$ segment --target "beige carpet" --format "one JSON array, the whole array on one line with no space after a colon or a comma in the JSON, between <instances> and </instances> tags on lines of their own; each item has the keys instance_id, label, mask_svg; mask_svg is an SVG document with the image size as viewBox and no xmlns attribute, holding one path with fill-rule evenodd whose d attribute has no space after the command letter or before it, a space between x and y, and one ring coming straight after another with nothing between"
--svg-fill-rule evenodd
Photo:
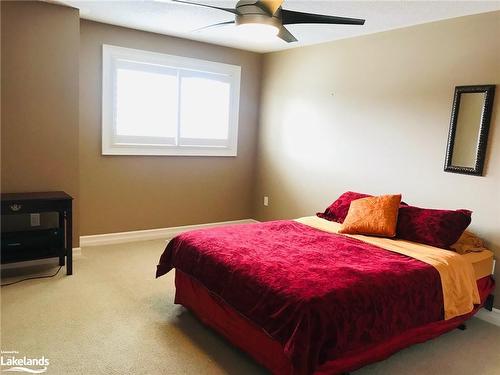
<instances>
[{"instance_id":1,"label":"beige carpet","mask_svg":"<svg viewBox=\"0 0 500 375\"><path fill-rule=\"evenodd\" d=\"M47 374L229 374L266 374L265 370L219 336L199 323L189 312L173 303L173 275L154 280L155 266L164 246L164 240L85 248L75 260L73 277L66 277L62 271L56 278L24 282L1 289L1 350L18 350L20 356L45 356L50 362ZM387 360L358 370L355 375L387 375L426 374L467 375L478 374L491 375L500 374L500 328L474 318L469 322L467 331L456 330L429 342L401 351ZM10 281L12 276L20 275L19 269L3 271L3 282ZM50 273L55 268L46 266L43 271ZM36 271L32 268L23 272Z\"/></svg>"}]
</instances>

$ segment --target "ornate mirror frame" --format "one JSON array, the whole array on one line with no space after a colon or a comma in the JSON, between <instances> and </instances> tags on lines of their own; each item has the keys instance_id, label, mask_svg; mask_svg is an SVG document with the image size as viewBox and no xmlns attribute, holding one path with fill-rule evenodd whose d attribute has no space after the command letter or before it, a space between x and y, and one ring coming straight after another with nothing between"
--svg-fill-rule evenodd
<instances>
[{"instance_id":1,"label":"ornate mirror frame","mask_svg":"<svg viewBox=\"0 0 500 375\"><path fill-rule=\"evenodd\" d=\"M459 86L455 87L454 98L452 108L450 125L446 153L444 169L447 172L482 176L486 152L487 143L493 105L495 90L495 85L474 85L472 86ZM480 122L478 142L477 141L475 163L473 167L455 166L452 163L453 151L455 142L455 138L457 130L457 124L460 106L461 93L484 93L485 97Z\"/></svg>"}]
</instances>

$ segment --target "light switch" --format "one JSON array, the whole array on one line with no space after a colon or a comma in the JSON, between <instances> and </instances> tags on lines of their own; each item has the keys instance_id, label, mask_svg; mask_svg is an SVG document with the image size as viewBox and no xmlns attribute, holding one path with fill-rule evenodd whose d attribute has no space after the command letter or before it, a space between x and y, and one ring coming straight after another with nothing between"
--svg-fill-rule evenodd
<instances>
[{"instance_id":1,"label":"light switch","mask_svg":"<svg viewBox=\"0 0 500 375\"><path fill-rule=\"evenodd\" d=\"M264 206L269 206L269 198L268 196L264 196L263 201Z\"/></svg>"}]
</instances>

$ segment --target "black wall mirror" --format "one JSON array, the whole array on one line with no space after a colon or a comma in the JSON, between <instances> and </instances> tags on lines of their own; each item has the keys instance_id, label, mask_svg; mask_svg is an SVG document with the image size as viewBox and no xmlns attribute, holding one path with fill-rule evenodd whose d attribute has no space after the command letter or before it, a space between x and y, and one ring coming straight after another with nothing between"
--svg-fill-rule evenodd
<instances>
[{"instance_id":1,"label":"black wall mirror","mask_svg":"<svg viewBox=\"0 0 500 375\"><path fill-rule=\"evenodd\" d=\"M482 176L484 163L495 90L495 85L478 85L476 86L457 86L455 89L445 161L445 165L444 170L448 172Z\"/></svg>"}]
</instances>

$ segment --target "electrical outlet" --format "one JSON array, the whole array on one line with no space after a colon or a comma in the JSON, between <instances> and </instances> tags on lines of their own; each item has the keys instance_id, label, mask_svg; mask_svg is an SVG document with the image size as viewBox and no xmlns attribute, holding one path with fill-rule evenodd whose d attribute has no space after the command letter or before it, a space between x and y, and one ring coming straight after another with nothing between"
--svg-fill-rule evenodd
<instances>
[{"instance_id":1,"label":"electrical outlet","mask_svg":"<svg viewBox=\"0 0 500 375\"><path fill-rule=\"evenodd\" d=\"M269 206L269 198L268 196L264 196L263 199L263 205L265 206Z\"/></svg>"},{"instance_id":2,"label":"electrical outlet","mask_svg":"<svg viewBox=\"0 0 500 375\"><path fill-rule=\"evenodd\" d=\"M38 213L33 213L35 214L30 214L30 224L32 227L36 226L40 226L40 214Z\"/></svg>"}]
</instances>

